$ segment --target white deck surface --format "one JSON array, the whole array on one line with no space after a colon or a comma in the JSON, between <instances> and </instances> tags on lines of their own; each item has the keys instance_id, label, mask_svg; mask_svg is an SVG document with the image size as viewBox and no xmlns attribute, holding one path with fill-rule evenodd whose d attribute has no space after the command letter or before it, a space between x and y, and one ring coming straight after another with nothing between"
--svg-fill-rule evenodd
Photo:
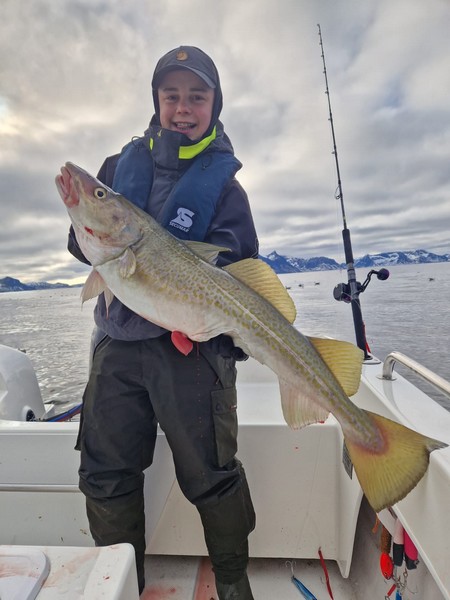
<instances>
[{"instance_id":1,"label":"white deck surface","mask_svg":"<svg viewBox=\"0 0 450 600\"><path fill-rule=\"evenodd\" d=\"M196 557L152 556L146 556L146 575L148 582L141 596L141 600L214 600L218 598L209 561ZM298 600L303 597L291 580L291 569L284 559L261 559L250 560L248 573L255 600ZM297 560L294 566L294 575L320 600L329 598L324 573L318 560L311 561ZM351 582L342 578L335 562L327 564L334 600L359 600L352 588ZM210 570L210 577L200 576L197 581L197 574L202 571L202 564Z\"/></svg>"},{"instance_id":2,"label":"white deck surface","mask_svg":"<svg viewBox=\"0 0 450 600\"><path fill-rule=\"evenodd\" d=\"M374 600L385 597L390 587L382 578L379 568L379 551L370 532L374 522L373 510L364 527L356 527L361 491L355 477L350 478L342 463L342 432L332 416L324 425L314 425L299 431L288 431L280 411L278 384L270 371L248 361L240 371L238 384L240 428L239 435L239 455L245 466L257 514L257 528L250 538L251 561L249 572L255 600L294 600L303 596L291 581L291 573L285 562L296 556L295 575L320 600L329 599L324 574L317 558L317 551L320 546L326 560L335 600ZM13 420L0 414L0 444L2 452L0 464L0 544L17 544L45 546L91 546L83 496L78 489L78 454L73 451L78 423L37 423ZM206 550L197 512L182 496L176 483L171 454L164 436L159 434L155 463L146 474L147 530L147 587L142 600L217 600L211 570L202 558ZM450 447L432 453L429 470L414 490L393 508L419 550L421 568L411 573L409 588L401 600L450 600L450 570L448 564L450 553ZM379 378L381 365L364 367L363 383L354 401L362 407L398 420L426 434L450 443L450 414L401 377L389 382ZM112 594L98 596L84 593L63 596L65 600L116 599ZM15 353L14 362L28 359L21 353ZM352 556L355 526L358 539ZM23 373L14 367L7 372ZM39 595L38 600L56 597ZM123 600L134 600L129 594Z\"/></svg>"},{"instance_id":3,"label":"white deck surface","mask_svg":"<svg viewBox=\"0 0 450 600\"><path fill-rule=\"evenodd\" d=\"M348 578L343 578L336 562L324 556L334 600L383 600L391 589L393 582L384 580L379 567L379 534L372 532L375 521L375 515L365 500L359 517L351 570ZM218 600L209 559L198 557L166 556L155 556L147 555L146 560L146 587L140 600ZM291 580L291 561L294 566L294 574L318 600L329 600L325 574L318 559L260 558L250 558L248 573L255 600L300 600L304 597ZM402 594L402 600L441 600L445 598L421 560L416 570L407 571L407 587ZM389 596L389 600L395 600L395 591ZM404 567L398 575L403 578Z\"/></svg>"}]
</instances>

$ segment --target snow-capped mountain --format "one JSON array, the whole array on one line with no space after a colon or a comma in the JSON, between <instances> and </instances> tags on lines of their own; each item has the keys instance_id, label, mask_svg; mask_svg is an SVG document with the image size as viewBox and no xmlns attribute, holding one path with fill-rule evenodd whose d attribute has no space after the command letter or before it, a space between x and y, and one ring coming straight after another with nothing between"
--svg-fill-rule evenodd
<instances>
[{"instance_id":1,"label":"snow-capped mountain","mask_svg":"<svg viewBox=\"0 0 450 600\"><path fill-rule=\"evenodd\" d=\"M450 254L438 255L422 249L412 251L398 252L388 252L376 254L368 254L360 258L355 259L355 268L387 267L395 265L446 262L450 262ZM315 257L307 259L282 255L273 250L267 257L261 255L260 258L272 267L277 274L287 273L346 269L345 263L340 264L333 259L325 257ZM0 292L24 291L46 289L73 287L62 283L53 284L44 282L23 283L19 280L11 277L4 277L0 282Z\"/></svg>"},{"instance_id":2,"label":"snow-capped mountain","mask_svg":"<svg viewBox=\"0 0 450 600\"><path fill-rule=\"evenodd\" d=\"M360 258L355 258L355 268L361 267L363 268L372 267L386 267L395 265L446 262L450 262L450 254L439 255L422 249L400 252L395 251L376 254L368 254ZM274 251L266 257L261 255L260 258L270 265L277 273L287 273L311 271L321 271L326 270L341 269L346 267L345 263L340 264L334 260L326 257L317 257L306 259L281 255Z\"/></svg>"},{"instance_id":3,"label":"snow-capped mountain","mask_svg":"<svg viewBox=\"0 0 450 600\"><path fill-rule=\"evenodd\" d=\"M0 292L24 291L28 291L44 289L64 288L71 287L66 284L60 283L53 284L46 282L32 282L27 284L23 283L19 280L11 277L5 277L0 280Z\"/></svg>"},{"instance_id":4,"label":"snow-capped mountain","mask_svg":"<svg viewBox=\"0 0 450 600\"><path fill-rule=\"evenodd\" d=\"M419 249L414 251L396 252L389 252L371 255L369 254L361 258L355 260L355 266L360 267L385 266L401 264L417 264L443 262L448 262L450 259L450 254L442 255L438 255L422 249Z\"/></svg>"},{"instance_id":5,"label":"snow-capped mountain","mask_svg":"<svg viewBox=\"0 0 450 600\"><path fill-rule=\"evenodd\" d=\"M333 259L325 257L316 257L307 259L280 255L275 250L266 257L260 256L261 259L267 263L278 273L287 273L311 271L318 271L339 269L340 265Z\"/></svg>"}]
</instances>

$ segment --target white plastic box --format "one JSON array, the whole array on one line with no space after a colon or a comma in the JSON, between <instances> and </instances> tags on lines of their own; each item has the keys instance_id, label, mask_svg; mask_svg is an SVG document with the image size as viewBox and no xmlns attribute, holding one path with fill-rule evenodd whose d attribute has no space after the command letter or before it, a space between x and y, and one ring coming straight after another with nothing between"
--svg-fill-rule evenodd
<instances>
[{"instance_id":1,"label":"white plastic box","mask_svg":"<svg viewBox=\"0 0 450 600\"><path fill-rule=\"evenodd\" d=\"M0 546L0 596L1 600L93 600L138 600L139 596L133 547L128 544L118 544L113 546L84 548L72 547L4 546Z\"/></svg>"}]
</instances>

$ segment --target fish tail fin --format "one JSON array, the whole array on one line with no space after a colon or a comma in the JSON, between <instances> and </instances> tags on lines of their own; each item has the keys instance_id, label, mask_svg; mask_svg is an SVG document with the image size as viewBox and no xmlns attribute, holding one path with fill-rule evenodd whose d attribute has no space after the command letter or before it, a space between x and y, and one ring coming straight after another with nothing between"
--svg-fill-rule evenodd
<instances>
[{"instance_id":1,"label":"fish tail fin","mask_svg":"<svg viewBox=\"0 0 450 600\"><path fill-rule=\"evenodd\" d=\"M364 411L376 425L385 441L385 447L382 452L375 452L349 439L344 439L361 487L373 509L377 512L396 503L406 496L417 484L426 472L429 462L429 455L433 450L445 448L447 444L420 434L402 425L384 417L370 412Z\"/></svg>"}]
</instances>

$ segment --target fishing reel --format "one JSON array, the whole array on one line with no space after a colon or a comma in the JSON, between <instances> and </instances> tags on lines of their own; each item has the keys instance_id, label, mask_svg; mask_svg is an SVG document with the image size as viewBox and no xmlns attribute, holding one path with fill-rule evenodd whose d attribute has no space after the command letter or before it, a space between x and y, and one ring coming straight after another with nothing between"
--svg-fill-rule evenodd
<instances>
[{"instance_id":1,"label":"fishing reel","mask_svg":"<svg viewBox=\"0 0 450 600\"><path fill-rule=\"evenodd\" d=\"M371 280L372 275L376 275L378 280L383 281L388 279L390 275L389 270L382 268L379 270L371 270L368 274L365 281L361 284L360 282L356 282L356 287L355 294L358 298L360 293L364 292ZM338 301L342 301L347 303L351 303L352 299L352 295L350 285L349 283L338 283L335 287L333 291L333 297Z\"/></svg>"}]
</instances>

